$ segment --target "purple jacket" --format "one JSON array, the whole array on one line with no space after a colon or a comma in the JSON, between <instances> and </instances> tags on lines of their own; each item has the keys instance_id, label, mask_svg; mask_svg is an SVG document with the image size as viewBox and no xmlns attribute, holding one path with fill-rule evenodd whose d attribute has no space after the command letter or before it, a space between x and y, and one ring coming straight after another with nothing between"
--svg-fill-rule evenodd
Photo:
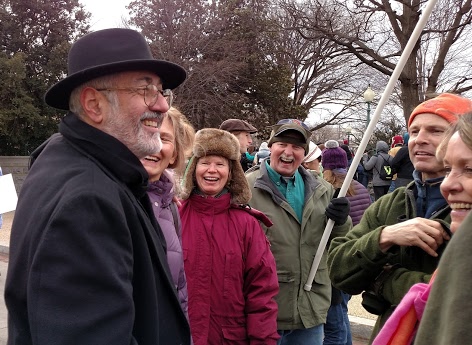
<instances>
[{"instance_id":1,"label":"purple jacket","mask_svg":"<svg viewBox=\"0 0 472 345\"><path fill-rule=\"evenodd\" d=\"M357 225L360 221L363 215L365 210L369 207L372 201L369 193L367 189L359 182L355 180L352 180L352 185L353 183L356 195L352 196L346 196L350 202L350 216L352 220L353 226Z\"/></svg>"},{"instance_id":2,"label":"purple jacket","mask_svg":"<svg viewBox=\"0 0 472 345\"><path fill-rule=\"evenodd\" d=\"M177 207L175 208L177 217L178 224L174 224L174 219L171 208L172 199L174 195L173 190L173 183L164 172L159 180L151 183L148 187L147 193L150 199L155 217L159 224L165 237L167 245L167 256L168 262L174 283L178 292L179 299L183 310L188 320L188 298L186 276L185 277L181 237L181 227L180 218L178 214Z\"/></svg>"},{"instance_id":3,"label":"purple jacket","mask_svg":"<svg viewBox=\"0 0 472 345\"><path fill-rule=\"evenodd\" d=\"M365 210L369 207L372 201L368 190L359 182L353 179L352 184L354 188L355 195L351 196L346 196L350 203L350 212L349 214L352 220L353 226L357 225L360 221L363 215ZM347 170L343 169L336 169L332 171L337 177L339 179L343 178L347 175Z\"/></svg>"}]
</instances>

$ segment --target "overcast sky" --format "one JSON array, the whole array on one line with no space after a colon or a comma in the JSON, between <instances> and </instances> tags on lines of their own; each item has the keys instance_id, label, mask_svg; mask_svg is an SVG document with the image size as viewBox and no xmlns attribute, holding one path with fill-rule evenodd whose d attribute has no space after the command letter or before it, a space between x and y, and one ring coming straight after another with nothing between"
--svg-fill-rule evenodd
<instances>
[{"instance_id":1,"label":"overcast sky","mask_svg":"<svg viewBox=\"0 0 472 345\"><path fill-rule=\"evenodd\" d=\"M79 2L83 4L88 12L92 13L91 24L91 30L94 31L107 28L122 27L121 21L122 16L127 16L128 11L126 10L125 6L129 4L132 0L79 0Z\"/></svg>"}]
</instances>

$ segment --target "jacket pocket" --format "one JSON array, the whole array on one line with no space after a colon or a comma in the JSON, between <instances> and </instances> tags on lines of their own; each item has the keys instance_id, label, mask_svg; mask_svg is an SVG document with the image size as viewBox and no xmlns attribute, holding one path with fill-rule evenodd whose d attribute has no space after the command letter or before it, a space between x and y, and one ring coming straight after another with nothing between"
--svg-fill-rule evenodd
<instances>
[{"instance_id":1,"label":"jacket pocket","mask_svg":"<svg viewBox=\"0 0 472 345\"><path fill-rule=\"evenodd\" d=\"M294 310L296 307L296 303L294 295L295 283L294 285L295 279L292 272L288 271L277 271L279 286L279 292L275 298L279 308L278 313L278 321L283 322L293 322Z\"/></svg>"},{"instance_id":2,"label":"jacket pocket","mask_svg":"<svg viewBox=\"0 0 472 345\"><path fill-rule=\"evenodd\" d=\"M248 342L246 328L241 326L237 326L239 327L222 327L223 339L223 344L247 344Z\"/></svg>"},{"instance_id":3,"label":"jacket pocket","mask_svg":"<svg viewBox=\"0 0 472 345\"><path fill-rule=\"evenodd\" d=\"M321 315L326 314L331 304L331 281L330 281L327 268L323 269L318 269L315 275L314 282L312 286L311 290L307 295L312 312L317 315Z\"/></svg>"},{"instance_id":4,"label":"jacket pocket","mask_svg":"<svg viewBox=\"0 0 472 345\"><path fill-rule=\"evenodd\" d=\"M326 268L318 268L317 272L315 274L314 281L316 284L323 285L330 285L331 283L329 276L328 269Z\"/></svg>"}]
</instances>

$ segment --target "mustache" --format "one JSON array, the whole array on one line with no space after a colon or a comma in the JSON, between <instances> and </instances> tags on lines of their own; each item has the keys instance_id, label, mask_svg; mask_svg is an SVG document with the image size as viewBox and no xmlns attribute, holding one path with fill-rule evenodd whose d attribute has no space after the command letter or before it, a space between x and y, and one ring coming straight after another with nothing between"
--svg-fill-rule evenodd
<instances>
[{"instance_id":1,"label":"mustache","mask_svg":"<svg viewBox=\"0 0 472 345\"><path fill-rule=\"evenodd\" d=\"M165 116L165 113L155 112L150 111L146 111L141 115L141 119L157 119Z\"/></svg>"}]
</instances>

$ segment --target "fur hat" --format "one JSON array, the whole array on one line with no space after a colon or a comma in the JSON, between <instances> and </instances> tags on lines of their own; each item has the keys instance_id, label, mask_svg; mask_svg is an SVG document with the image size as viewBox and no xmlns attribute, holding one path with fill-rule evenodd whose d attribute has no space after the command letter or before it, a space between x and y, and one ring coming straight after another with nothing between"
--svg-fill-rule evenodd
<instances>
[{"instance_id":1,"label":"fur hat","mask_svg":"<svg viewBox=\"0 0 472 345\"><path fill-rule=\"evenodd\" d=\"M186 78L186 71L178 65L162 60L157 60L153 58L148 44L143 36L135 30L120 28L112 28L93 32L86 35L75 42L70 49L68 56L68 76L51 87L45 94L45 102L49 105L59 109L68 110L70 94L75 88L86 82L96 78L121 72L137 70L151 71L161 78L164 89L173 89L180 85Z\"/></svg>"},{"instance_id":2,"label":"fur hat","mask_svg":"<svg viewBox=\"0 0 472 345\"><path fill-rule=\"evenodd\" d=\"M427 113L434 114L443 118L450 123L456 122L458 117L459 116L472 111L472 101L458 95L447 93L443 93L436 97L419 104L413 111L408 120L408 128L409 128L415 116L420 114Z\"/></svg>"},{"instance_id":3,"label":"fur hat","mask_svg":"<svg viewBox=\"0 0 472 345\"><path fill-rule=\"evenodd\" d=\"M328 140L325 144L325 149L322 153L322 160L321 164L322 164L324 170L346 169L348 164L347 159L347 155L345 151L341 148L336 140Z\"/></svg>"},{"instance_id":4,"label":"fur hat","mask_svg":"<svg viewBox=\"0 0 472 345\"><path fill-rule=\"evenodd\" d=\"M187 199L190 195L196 186L195 172L198 159L205 156L214 155L223 157L227 159L231 162L230 179L226 187L232 195L232 203L241 204L247 204L251 198L251 192L240 162L241 155L239 147L239 141L234 135L227 131L213 128L208 128L197 131L193 148L193 155L189 163L184 177L182 198Z\"/></svg>"}]
</instances>

